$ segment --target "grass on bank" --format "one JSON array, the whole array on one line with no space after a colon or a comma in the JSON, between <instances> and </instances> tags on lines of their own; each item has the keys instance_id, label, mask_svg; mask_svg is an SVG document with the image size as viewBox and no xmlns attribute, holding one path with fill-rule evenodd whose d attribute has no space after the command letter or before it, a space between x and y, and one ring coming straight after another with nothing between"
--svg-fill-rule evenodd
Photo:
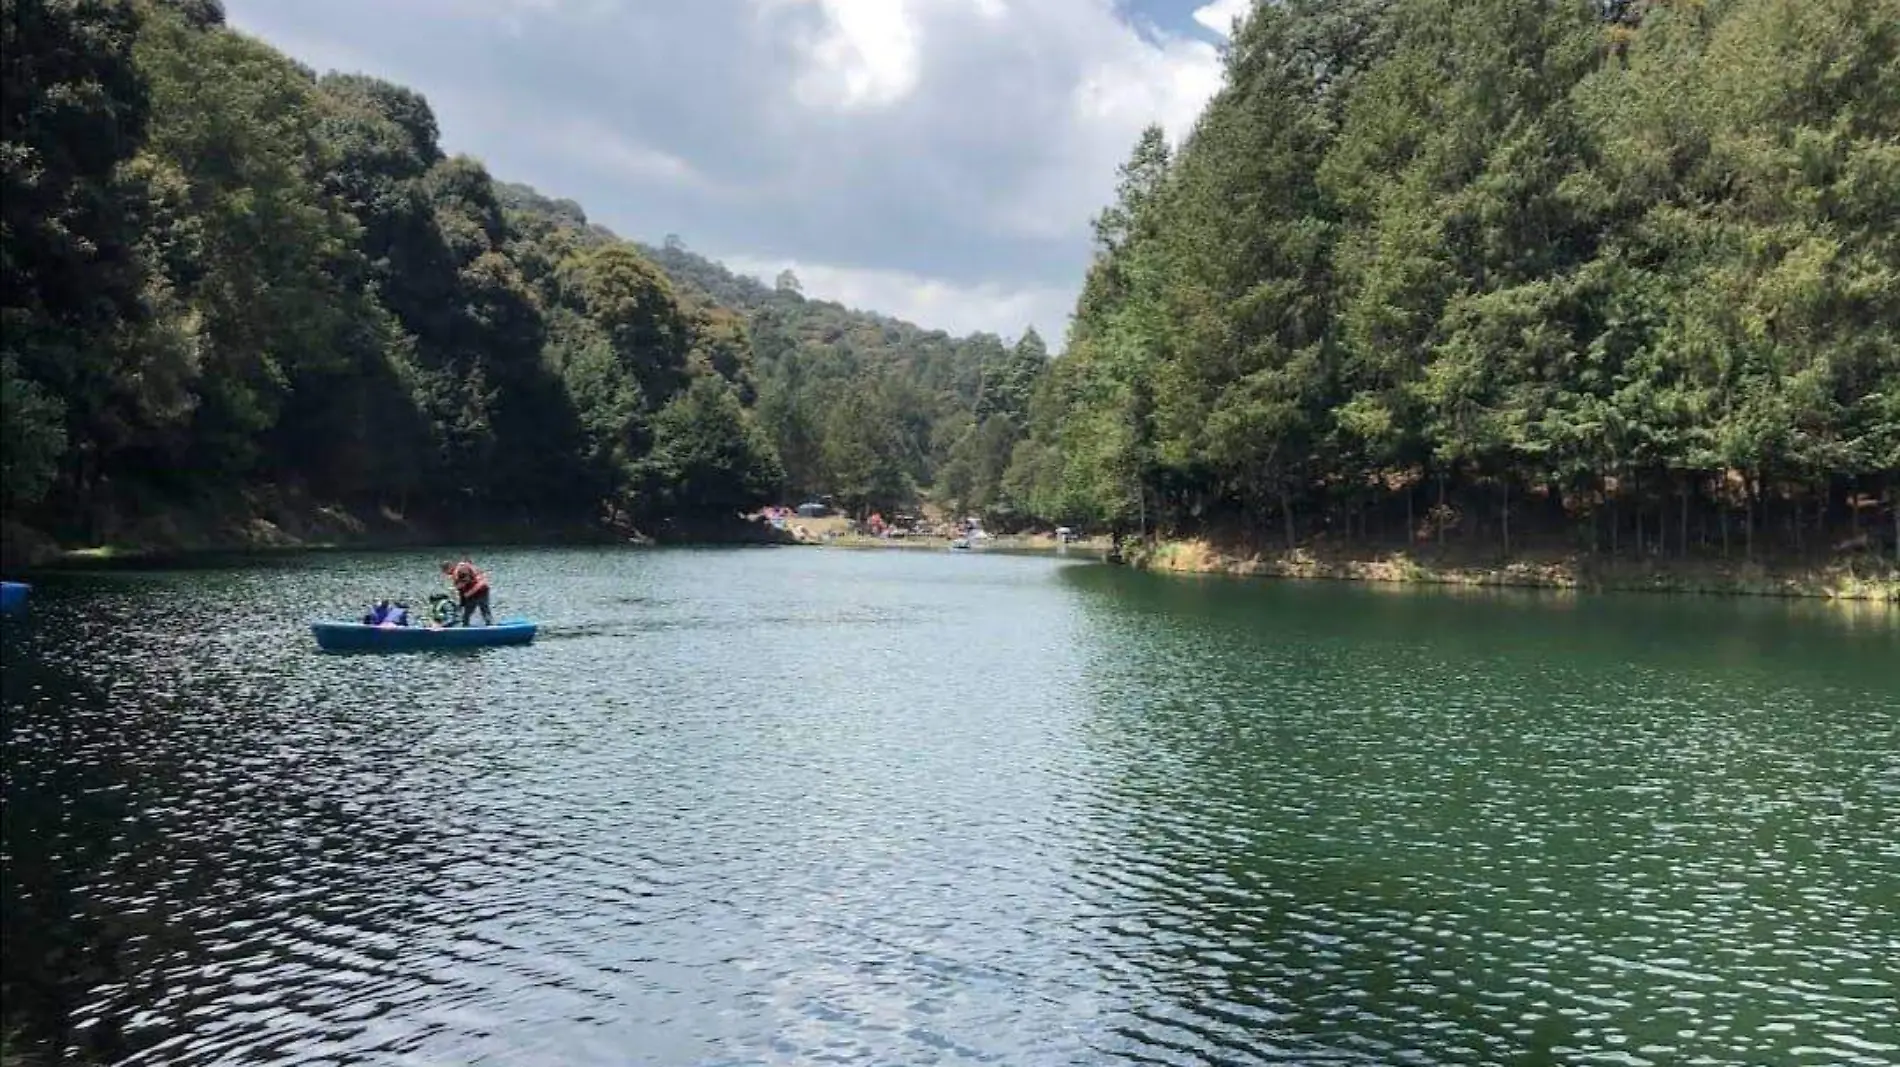
<instances>
[{"instance_id":1,"label":"grass on bank","mask_svg":"<svg viewBox=\"0 0 1900 1067\"><path fill-rule=\"evenodd\" d=\"M1900 567L1865 555L1822 561L1754 561L1660 558L1638 562L1560 553L1525 554L1506 559L1453 551L1386 551L1348 546L1307 546L1291 550L1234 551L1197 537L1141 544L1128 552L1129 563L1149 570L1285 578L1458 585L1825 598L1900 604Z\"/></svg>"}]
</instances>

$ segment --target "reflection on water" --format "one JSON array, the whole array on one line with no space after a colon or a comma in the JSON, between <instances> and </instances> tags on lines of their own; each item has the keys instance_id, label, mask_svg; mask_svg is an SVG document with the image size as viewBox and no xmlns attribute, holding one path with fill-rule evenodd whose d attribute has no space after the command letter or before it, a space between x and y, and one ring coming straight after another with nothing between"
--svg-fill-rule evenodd
<instances>
[{"instance_id":1,"label":"reflection on water","mask_svg":"<svg viewBox=\"0 0 1900 1067\"><path fill-rule=\"evenodd\" d=\"M1098 591L1118 602L1091 677L1106 715L1101 743L1126 751L1126 777L1109 808L1143 812L1147 835L1103 872L1141 891L1152 912L1125 942L1133 971L1181 975L1163 1019L1186 1047L1226 1032L1238 1012L1270 1017L1265 1033L1298 1037L1294 1059L1317 1059L1316 1045L1385 1062L1501 1062L1529 1055L1543 1062L1886 1062L1900 1053L1893 1002L1900 850L1895 844L1900 663L1891 629L1864 644L1774 611L1722 602L1506 594L1474 601L1295 586L1179 585L1118 578Z\"/></svg>"},{"instance_id":2,"label":"reflection on water","mask_svg":"<svg viewBox=\"0 0 1900 1067\"><path fill-rule=\"evenodd\" d=\"M1900 919L1900 624L1778 602L1534 594L1392 595L1357 586L1178 581L1036 559L941 553L544 551L493 556L499 610L543 622L537 645L454 657L322 657L309 646L307 615L351 615L371 595L427 592L434 561L421 555L316 555L213 570L55 578L5 631L5 1010L58 1051L121 1063L1452 1063L1891 1063L1900 1057L1893 1002Z\"/></svg>"}]
</instances>

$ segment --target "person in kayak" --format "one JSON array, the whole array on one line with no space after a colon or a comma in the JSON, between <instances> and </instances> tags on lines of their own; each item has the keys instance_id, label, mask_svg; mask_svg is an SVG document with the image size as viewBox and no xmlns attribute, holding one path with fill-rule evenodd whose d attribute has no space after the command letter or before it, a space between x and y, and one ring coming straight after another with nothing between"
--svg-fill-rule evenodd
<instances>
[{"instance_id":1,"label":"person in kayak","mask_svg":"<svg viewBox=\"0 0 1900 1067\"><path fill-rule=\"evenodd\" d=\"M409 626L408 605L400 602L392 603L385 599L376 603L370 612L363 620L366 625L377 626Z\"/></svg>"},{"instance_id":2,"label":"person in kayak","mask_svg":"<svg viewBox=\"0 0 1900 1067\"><path fill-rule=\"evenodd\" d=\"M485 575L468 561L464 560L458 563L444 562L441 567L442 573L449 578L458 595L461 611L461 626L469 625L476 610L480 610L484 625L494 625L490 605L490 588Z\"/></svg>"},{"instance_id":3,"label":"person in kayak","mask_svg":"<svg viewBox=\"0 0 1900 1067\"><path fill-rule=\"evenodd\" d=\"M455 596L443 593L432 593L429 597L429 608L425 625L431 628L450 627L456 625L458 612Z\"/></svg>"}]
</instances>

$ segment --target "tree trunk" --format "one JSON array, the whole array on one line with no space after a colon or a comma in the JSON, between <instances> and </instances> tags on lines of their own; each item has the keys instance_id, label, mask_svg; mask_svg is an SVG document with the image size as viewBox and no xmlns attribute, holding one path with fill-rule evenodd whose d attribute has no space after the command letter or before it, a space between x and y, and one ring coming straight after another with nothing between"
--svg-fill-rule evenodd
<instances>
[{"instance_id":1,"label":"tree trunk","mask_svg":"<svg viewBox=\"0 0 1900 1067\"><path fill-rule=\"evenodd\" d=\"M1443 470L1436 472L1438 492L1438 503L1437 520L1435 524L1435 535L1438 546L1442 548L1444 541L1445 510L1446 496L1446 480Z\"/></svg>"},{"instance_id":2,"label":"tree trunk","mask_svg":"<svg viewBox=\"0 0 1900 1067\"><path fill-rule=\"evenodd\" d=\"M1501 518L1502 539L1504 554L1508 558L1511 552L1510 521L1510 488L1509 479L1507 475L1501 482L1503 495L1502 499Z\"/></svg>"},{"instance_id":3,"label":"tree trunk","mask_svg":"<svg viewBox=\"0 0 1900 1067\"><path fill-rule=\"evenodd\" d=\"M1636 557L1640 560L1643 556L1645 551L1645 537L1643 501L1639 496L1634 503L1633 512L1635 544L1634 548Z\"/></svg>"},{"instance_id":4,"label":"tree trunk","mask_svg":"<svg viewBox=\"0 0 1900 1067\"><path fill-rule=\"evenodd\" d=\"M1685 475L1681 486L1679 536L1679 555L1685 559L1689 553L1689 516L1690 488L1691 482L1689 476Z\"/></svg>"},{"instance_id":5,"label":"tree trunk","mask_svg":"<svg viewBox=\"0 0 1900 1067\"><path fill-rule=\"evenodd\" d=\"M1744 475L1745 515L1745 559L1753 560L1753 552L1755 517L1755 497L1756 487L1753 475Z\"/></svg>"},{"instance_id":6,"label":"tree trunk","mask_svg":"<svg viewBox=\"0 0 1900 1067\"><path fill-rule=\"evenodd\" d=\"M1612 558L1620 558L1620 485L1619 492L1614 496L1610 495L1606 487L1605 494L1608 505L1611 540L1611 552Z\"/></svg>"},{"instance_id":7,"label":"tree trunk","mask_svg":"<svg viewBox=\"0 0 1900 1067\"><path fill-rule=\"evenodd\" d=\"M1408 482L1405 492L1406 524L1406 543L1409 547L1416 540L1416 530L1414 514L1414 494L1415 486Z\"/></svg>"},{"instance_id":8,"label":"tree trunk","mask_svg":"<svg viewBox=\"0 0 1900 1067\"><path fill-rule=\"evenodd\" d=\"M1296 547L1295 524L1289 494L1283 489L1280 495L1281 509L1283 517L1287 549L1291 551Z\"/></svg>"}]
</instances>

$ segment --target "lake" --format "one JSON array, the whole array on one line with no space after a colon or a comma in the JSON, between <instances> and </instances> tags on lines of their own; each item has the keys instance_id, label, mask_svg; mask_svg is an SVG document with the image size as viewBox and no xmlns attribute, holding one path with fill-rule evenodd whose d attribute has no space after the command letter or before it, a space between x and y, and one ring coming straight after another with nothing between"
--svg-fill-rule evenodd
<instances>
[{"instance_id":1,"label":"lake","mask_svg":"<svg viewBox=\"0 0 1900 1067\"><path fill-rule=\"evenodd\" d=\"M4 971L6 1015L76 1061L136 1064L1894 1064L1900 1050L1900 612L1793 602L1453 591L1154 577L1075 560L924 551L622 549L489 552L498 612L544 623L534 646L432 656L319 656L306 622L358 614L375 594L422 596L439 586L433 555L320 553L169 570L49 576L4 630Z\"/></svg>"}]
</instances>

